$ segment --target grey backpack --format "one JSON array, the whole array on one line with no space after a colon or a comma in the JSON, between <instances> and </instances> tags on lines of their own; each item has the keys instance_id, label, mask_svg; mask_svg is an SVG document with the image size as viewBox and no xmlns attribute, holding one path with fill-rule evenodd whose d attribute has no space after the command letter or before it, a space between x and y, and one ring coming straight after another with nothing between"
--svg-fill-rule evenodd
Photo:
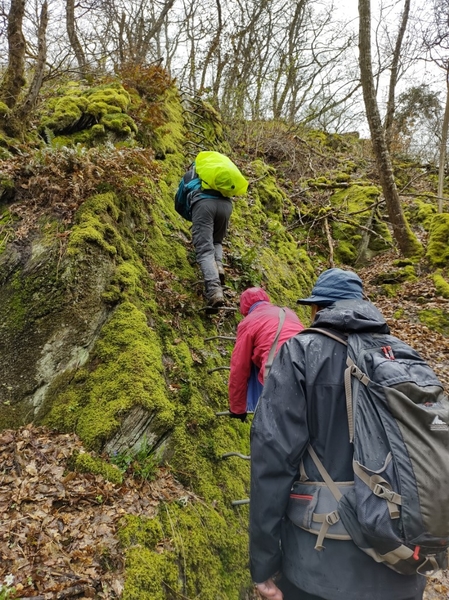
<instances>
[{"instance_id":1,"label":"grey backpack","mask_svg":"<svg viewBox=\"0 0 449 600\"><path fill-rule=\"evenodd\" d=\"M346 341L330 330L312 328L304 331L321 333L347 345L348 351L345 385L350 440L353 445L354 482L334 482L309 444L308 451L324 482L310 482L302 464L300 480L294 484L286 514L294 524L317 535L316 550L323 549L324 538L350 539L377 562L382 562L397 572L404 574L420 573L426 575L446 566L449 543L449 401L440 382L428 364L408 345L391 335L365 333L348 335Z\"/></svg>"}]
</instances>

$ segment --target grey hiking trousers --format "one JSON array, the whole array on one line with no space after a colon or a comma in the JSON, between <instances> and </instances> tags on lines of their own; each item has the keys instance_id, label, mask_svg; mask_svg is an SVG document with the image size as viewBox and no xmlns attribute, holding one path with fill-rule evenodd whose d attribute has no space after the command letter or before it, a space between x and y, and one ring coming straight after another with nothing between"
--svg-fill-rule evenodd
<instances>
[{"instance_id":1,"label":"grey hiking trousers","mask_svg":"<svg viewBox=\"0 0 449 600\"><path fill-rule=\"evenodd\" d=\"M222 243L227 231L230 216L233 208L231 199L224 198L204 198L194 203L192 207L192 239L196 254L196 259L201 269L205 283L205 291L206 299L210 300L217 292L221 292L221 287L218 270L218 266L222 266L223 252Z\"/></svg>"}]
</instances>

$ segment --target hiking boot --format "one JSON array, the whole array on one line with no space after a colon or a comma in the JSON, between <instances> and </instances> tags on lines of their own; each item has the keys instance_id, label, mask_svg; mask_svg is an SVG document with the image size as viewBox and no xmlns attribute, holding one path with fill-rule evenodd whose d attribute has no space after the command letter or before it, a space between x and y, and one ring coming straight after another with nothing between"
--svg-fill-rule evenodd
<instances>
[{"instance_id":1,"label":"hiking boot","mask_svg":"<svg viewBox=\"0 0 449 600\"><path fill-rule=\"evenodd\" d=\"M223 293L221 290L217 290L209 299L208 301L208 305L215 308L223 305L224 303L224 298Z\"/></svg>"},{"instance_id":2,"label":"hiking boot","mask_svg":"<svg viewBox=\"0 0 449 600\"><path fill-rule=\"evenodd\" d=\"M218 272L219 276L220 284L223 285L224 285L225 281L225 271L222 265L217 265Z\"/></svg>"}]
</instances>

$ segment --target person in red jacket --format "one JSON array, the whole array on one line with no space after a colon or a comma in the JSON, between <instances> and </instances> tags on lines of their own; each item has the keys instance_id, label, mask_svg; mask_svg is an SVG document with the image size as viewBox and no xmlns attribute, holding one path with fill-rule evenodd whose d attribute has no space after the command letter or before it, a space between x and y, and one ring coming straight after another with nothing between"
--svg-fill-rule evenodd
<instances>
[{"instance_id":1,"label":"person in red jacket","mask_svg":"<svg viewBox=\"0 0 449 600\"><path fill-rule=\"evenodd\" d=\"M238 324L236 342L231 358L229 385L229 404L230 416L245 421L248 410L254 409L262 389L268 359L277 334L277 343L270 358L270 362L283 343L304 329L296 313L287 308L282 309L271 303L268 294L261 287L253 287L242 292L240 300L240 312L245 318ZM256 394L256 401L252 400L253 405L250 404L249 392L252 388L252 395ZM257 377L258 382L253 381ZM258 387L257 392L253 390Z\"/></svg>"}]
</instances>

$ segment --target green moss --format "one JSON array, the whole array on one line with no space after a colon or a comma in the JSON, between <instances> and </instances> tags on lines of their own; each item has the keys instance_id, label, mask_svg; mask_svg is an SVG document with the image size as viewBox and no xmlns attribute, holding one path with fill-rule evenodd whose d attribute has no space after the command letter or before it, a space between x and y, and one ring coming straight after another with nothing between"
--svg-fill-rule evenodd
<instances>
[{"instance_id":1,"label":"green moss","mask_svg":"<svg viewBox=\"0 0 449 600\"><path fill-rule=\"evenodd\" d=\"M166 158L167 154L180 155L183 149L185 141L185 133L183 111L179 98L178 91L173 85L166 93L163 107L164 123L150 132L152 133L147 132L148 140L155 152L157 158Z\"/></svg>"},{"instance_id":2,"label":"green moss","mask_svg":"<svg viewBox=\"0 0 449 600\"><path fill-rule=\"evenodd\" d=\"M432 219L430 227L428 243L426 255L432 265L442 267L449 264L449 214L444 213L435 215Z\"/></svg>"},{"instance_id":3,"label":"green moss","mask_svg":"<svg viewBox=\"0 0 449 600\"><path fill-rule=\"evenodd\" d=\"M50 108L52 111L52 115L42 119L41 124L42 129L47 128L54 131L62 131L75 125L79 120L87 107L87 100L78 94L70 94L50 103Z\"/></svg>"},{"instance_id":4,"label":"green moss","mask_svg":"<svg viewBox=\"0 0 449 600\"><path fill-rule=\"evenodd\" d=\"M433 279L437 294L445 298L449 298L449 282L444 278L442 274L437 272L433 275Z\"/></svg>"},{"instance_id":5,"label":"green moss","mask_svg":"<svg viewBox=\"0 0 449 600\"><path fill-rule=\"evenodd\" d=\"M115 139L132 138L137 131L137 127L134 121L127 113L131 103L130 95L119 82L113 82L86 89L75 85L70 85L60 91L60 97L49 102L47 114L42 117L40 127L41 132L47 132L47 137L52 137L56 134L54 146L83 144L88 145L105 140L108 134L113 134Z\"/></svg>"},{"instance_id":6,"label":"green moss","mask_svg":"<svg viewBox=\"0 0 449 600\"><path fill-rule=\"evenodd\" d=\"M380 192L376 186L352 185L347 188L334 193L331 198L331 207L335 209L343 209L347 215L341 214L340 221L338 215L332 222L332 236L337 242L335 250L336 259L345 264L353 264L359 257L363 231L359 226L368 226L375 233L370 236L367 252L368 257L387 249L391 246L392 238L388 228L376 213L371 223L368 223L372 206L376 201Z\"/></svg>"},{"instance_id":7,"label":"green moss","mask_svg":"<svg viewBox=\"0 0 449 600\"><path fill-rule=\"evenodd\" d=\"M101 124L103 127L103 131L108 130L122 136L127 137L133 133L137 133L137 127L132 118L125 114L118 113L120 114L108 114L104 115L101 119ZM96 134L100 134L100 130L97 125L97 129L92 132Z\"/></svg>"},{"instance_id":8,"label":"green moss","mask_svg":"<svg viewBox=\"0 0 449 600\"><path fill-rule=\"evenodd\" d=\"M325 144L327 140L327 136L325 132L317 130L310 130L308 133L308 137L312 140Z\"/></svg>"},{"instance_id":9,"label":"green moss","mask_svg":"<svg viewBox=\"0 0 449 600\"><path fill-rule=\"evenodd\" d=\"M406 281L416 281L417 278L415 268L413 264L408 264L401 268L396 269L396 270L378 274L373 280L376 285L383 284L397 284L402 283Z\"/></svg>"},{"instance_id":10,"label":"green moss","mask_svg":"<svg viewBox=\"0 0 449 600\"><path fill-rule=\"evenodd\" d=\"M100 475L110 482L117 484L121 484L123 480L123 476L118 468L103 460L88 453L78 453L74 460L74 465L75 469L81 472L94 473L92 474Z\"/></svg>"},{"instance_id":11,"label":"green moss","mask_svg":"<svg viewBox=\"0 0 449 600\"><path fill-rule=\"evenodd\" d=\"M238 559L246 550L246 537L235 514L228 512L223 515L201 503L188 504L173 503L162 506L158 516L158 524L152 524L146 519L139 520L129 519L126 527L121 536L122 543L130 546L126 553L127 565L127 577L123 595L123 599L133 599L164 600L173 594L190 598L200 597L205 600L238 600L241 596L245 583L248 588L250 583L245 564ZM154 552L157 543L158 552Z\"/></svg>"},{"instance_id":12,"label":"green moss","mask_svg":"<svg viewBox=\"0 0 449 600\"><path fill-rule=\"evenodd\" d=\"M336 182L349 182L351 178L349 174L348 173L338 172L340 173L336 173L333 177Z\"/></svg>"},{"instance_id":13,"label":"green moss","mask_svg":"<svg viewBox=\"0 0 449 600\"><path fill-rule=\"evenodd\" d=\"M382 285L382 288L384 295L391 298L397 297L396 296L401 286L400 284L391 284L387 283Z\"/></svg>"},{"instance_id":14,"label":"green moss","mask_svg":"<svg viewBox=\"0 0 449 600\"><path fill-rule=\"evenodd\" d=\"M166 600L167 598L179 596L181 585L179 579L179 567L174 554L164 550L157 552L141 546L130 548L126 555L126 578L124 591L122 596L123 600Z\"/></svg>"},{"instance_id":15,"label":"green moss","mask_svg":"<svg viewBox=\"0 0 449 600\"><path fill-rule=\"evenodd\" d=\"M119 209L117 206L117 197L112 193L106 193L95 196L84 203L77 214L76 223L71 232L70 239L67 251L67 255L76 255L79 251L80 247L84 247L85 243L95 243L112 255L116 255L119 251L122 243L114 223L117 219L119 215ZM104 214L111 216L108 220L103 218Z\"/></svg>"},{"instance_id":16,"label":"green moss","mask_svg":"<svg viewBox=\"0 0 449 600\"><path fill-rule=\"evenodd\" d=\"M0 101L0 117L3 117L9 113L10 111L9 107L3 102Z\"/></svg>"},{"instance_id":17,"label":"green moss","mask_svg":"<svg viewBox=\"0 0 449 600\"><path fill-rule=\"evenodd\" d=\"M307 184L312 187L329 186L332 184L331 180L324 176L320 176L318 177L313 179L309 179L307 180Z\"/></svg>"},{"instance_id":18,"label":"green moss","mask_svg":"<svg viewBox=\"0 0 449 600\"><path fill-rule=\"evenodd\" d=\"M256 160L251 165L258 180L257 185L252 188L252 193L255 200L260 202L265 212L279 218L286 198L278 186L276 180L276 171L260 160Z\"/></svg>"},{"instance_id":19,"label":"green moss","mask_svg":"<svg viewBox=\"0 0 449 600\"><path fill-rule=\"evenodd\" d=\"M436 331L444 335L449 335L449 313L442 309L426 309L418 312L418 317L421 322L425 324L428 328Z\"/></svg>"},{"instance_id":20,"label":"green moss","mask_svg":"<svg viewBox=\"0 0 449 600\"><path fill-rule=\"evenodd\" d=\"M437 213L437 207L434 201L418 198L406 206L405 213L407 219L415 224L422 224L425 230L429 231L433 216Z\"/></svg>"},{"instance_id":21,"label":"green moss","mask_svg":"<svg viewBox=\"0 0 449 600\"><path fill-rule=\"evenodd\" d=\"M59 280L57 266L49 259L42 268L31 275L18 270L10 276L8 288L3 297L3 314L9 329L17 335L22 329L32 326L39 319L59 309L64 302L64 284ZM55 247L44 248L50 257L55 251Z\"/></svg>"},{"instance_id":22,"label":"green moss","mask_svg":"<svg viewBox=\"0 0 449 600\"><path fill-rule=\"evenodd\" d=\"M403 258L405 259L399 259L392 261L392 265L399 268L410 266L414 266L416 262L416 260L408 258Z\"/></svg>"},{"instance_id":23,"label":"green moss","mask_svg":"<svg viewBox=\"0 0 449 600\"><path fill-rule=\"evenodd\" d=\"M118 533L119 539L123 546L130 547L139 545L144 546L150 549L154 549L158 543L164 539L163 530L162 526L159 520L155 518L146 518L128 514L124 517L124 521Z\"/></svg>"},{"instance_id":24,"label":"green moss","mask_svg":"<svg viewBox=\"0 0 449 600\"><path fill-rule=\"evenodd\" d=\"M342 263L347 264L353 264L357 258L358 254L357 243L361 241L361 235L352 236L353 244L347 240L340 240L338 243L338 258ZM343 232L345 228L349 237L350 233L350 227L346 228L343 227L339 229Z\"/></svg>"},{"instance_id":25,"label":"green moss","mask_svg":"<svg viewBox=\"0 0 449 600\"><path fill-rule=\"evenodd\" d=\"M115 311L109 322L103 327L102 334L96 345L92 354L92 365L90 372L84 371L81 377L66 388L55 390L50 411L43 421L50 426L63 430L72 430L75 422L75 430L88 448L97 449L116 432L120 425L120 418L135 405L143 406L150 412L155 411L155 430L166 431L172 427L174 422L174 409L167 397L162 365L162 356L160 344L156 334L147 324L145 315L129 302L123 302Z\"/></svg>"}]
</instances>

